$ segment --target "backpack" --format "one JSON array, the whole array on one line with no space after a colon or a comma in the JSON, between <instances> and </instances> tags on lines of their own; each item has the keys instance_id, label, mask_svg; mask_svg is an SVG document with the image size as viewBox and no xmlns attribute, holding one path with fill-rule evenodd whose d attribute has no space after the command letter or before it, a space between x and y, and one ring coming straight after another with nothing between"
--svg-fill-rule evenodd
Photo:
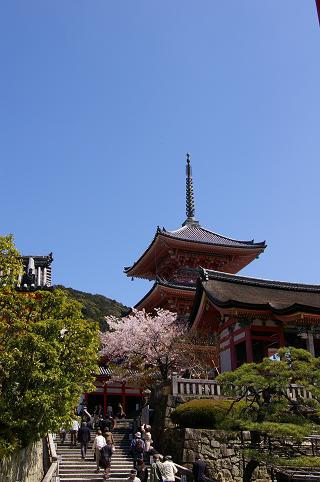
<instances>
[{"instance_id":1,"label":"backpack","mask_svg":"<svg viewBox=\"0 0 320 482\"><path fill-rule=\"evenodd\" d=\"M135 445L134 450L139 453L142 453L144 449L143 448L143 441L139 438L138 440L137 438Z\"/></svg>"}]
</instances>

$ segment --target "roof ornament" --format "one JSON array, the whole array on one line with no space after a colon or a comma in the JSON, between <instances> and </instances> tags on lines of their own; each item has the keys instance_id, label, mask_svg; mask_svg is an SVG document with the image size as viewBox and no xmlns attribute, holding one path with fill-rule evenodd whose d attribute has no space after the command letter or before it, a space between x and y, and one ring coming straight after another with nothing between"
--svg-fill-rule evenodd
<instances>
[{"instance_id":1,"label":"roof ornament","mask_svg":"<svg viewBox=\"0 0 320 482\"><path fill-rule=\"evenodd\" d=\"M186 155L187 160L186 171L186 212L187 218L182 226L188 225L199 226L199 222L195 219L195 212L194 193L193 189L192 170L190 160L190 155L188 152Z\"/></svg>"}]
</instances>

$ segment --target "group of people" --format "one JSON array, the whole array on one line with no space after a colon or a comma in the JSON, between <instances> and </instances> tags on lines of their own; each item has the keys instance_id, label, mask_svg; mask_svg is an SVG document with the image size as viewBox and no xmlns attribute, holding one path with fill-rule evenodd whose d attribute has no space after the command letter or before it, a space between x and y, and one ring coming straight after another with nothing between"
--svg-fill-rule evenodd
<instances>
[{"instance_id":1,"label":"group of people","mask_svg":"<svg viewBox=\"0 0 320 482\"><path fill-rule=\"evenodd\" d=\"M107 414L104 418L101 406L95 408L93 420L85 407L82 413L82 421L80 425L77 419L72 420L70 431L71 441L71 446L75 446L80 443L81 458L84 460L86 458L88 446L91 439L91 428L96 429L96 435L93 442L93 455L96 462L96 473L100 472L100 467L103 467L103 478L106 479L109 477L112 456L115 451L114 439L112 433L114 426L113 409L108 405ZM126 482L174 482L177 471L176 465L172 462L172 457L168 455L162 458L153 447L153 443L150 425L143 424L138 432L135 433L130 445L130 453L133 459L133 467ZM214 482L207 477L207 467L205 462L198 456L193 464L193 473L195 482ZM60 441L64 444L67 433L65 429L60 429ZM122 406L118 407L118 411L117 415L125 416ZM149 465L150 460L150 465L148 469L146 462Z\"/></svg>"}]
</instances>

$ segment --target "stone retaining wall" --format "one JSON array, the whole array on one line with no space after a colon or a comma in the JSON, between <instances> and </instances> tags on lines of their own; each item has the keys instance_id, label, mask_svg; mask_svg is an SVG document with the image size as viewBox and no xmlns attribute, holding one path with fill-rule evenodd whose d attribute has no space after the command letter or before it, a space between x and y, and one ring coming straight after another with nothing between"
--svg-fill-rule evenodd
<instances>
[{"instance_id":1,"label":"stone retaining wall","mask_svg":"<svg viewBox=\"0 0 320 482\"><path fill-rule=\"evenodd\" d=\"M19 451L11 456L10 458L0 461L0 482L41 482L44 476L43 463L43 442L40 440Z\"/></svg>"},{"instance_id":2,"label":"stone retaining wall","mask_svg":"<svg viewBox=\"0 0 320 482\"><path fill-rule=\"evenodd\" d=\"M171 454L178 464L191 467L196 455L201 455L208 465L211 477L217 479L221 482L242 482L244 465L248 462L244 460L242 453L241 441L237 434L215 430L193 429L177 429L171 420L170 415L175 408L182 403L198 397L178 396L172 396L165 388L161 387L161 390L155 391L152 398L152 405L154 408L154 416L152 424L152 433L155 447L163 454ZM254 472L252 479L258 482L269 482L271 478L267 471L265 466L260 466ZM250 437L249 432L246 436Z\"/></svg>"},{"instance_id":3,"label":"stone retaining wall","mask_svg":"<svg viewBox=\"0 0 320 482\"><path fill-rule=\"evenodd\" d=\"M179 445L182 446L181 459L181 465L189 465L194 462L197 455L201 455L208 465L210 477L217 479L222 482L242 482L244 466L247 463L242 454L241 441L237 435L238 434L216 430L192 429L186 429L177 431L177 429L170 429L170 438L183 438ZM264 466L260 466L255 471L252 480L259 482L266 482L272 480ZM173 432L176 432L175 436Z\"/></svg>"}]
</instances>

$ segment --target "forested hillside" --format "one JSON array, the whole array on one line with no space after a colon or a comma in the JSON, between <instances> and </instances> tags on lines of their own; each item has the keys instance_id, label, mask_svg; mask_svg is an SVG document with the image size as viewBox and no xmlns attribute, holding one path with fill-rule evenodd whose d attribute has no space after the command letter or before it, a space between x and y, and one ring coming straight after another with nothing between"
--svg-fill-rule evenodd
<instances>
[{"instance_id":1,"label":"forested hillside","mask_svg":"<svg viewBox=\"0 0 320 482\"><path fill-rule=\"evenodd\" d=\"M106 325L104 317L110 315L121 317L127 314L129 310L129 308L116 301L99 294L94 294L88 293L58 285L57 287L64 290L68 292L70 296L78 301L83 305L82 312L85 318L90 321L98 321L100 325L100 329L104 332L106 328Z\"/></svg>"}]
</instances>

